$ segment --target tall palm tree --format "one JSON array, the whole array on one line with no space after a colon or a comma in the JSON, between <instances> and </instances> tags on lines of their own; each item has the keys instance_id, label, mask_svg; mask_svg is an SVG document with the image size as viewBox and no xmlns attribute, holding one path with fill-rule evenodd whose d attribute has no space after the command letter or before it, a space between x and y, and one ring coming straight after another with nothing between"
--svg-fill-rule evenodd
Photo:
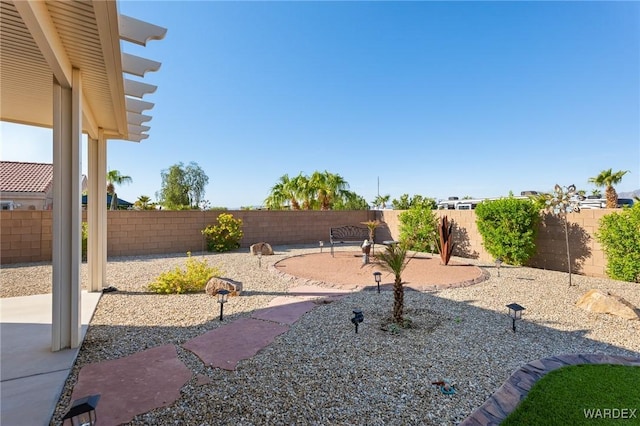
<instances>
[{"instance_id":1,"label":"tall palm tree","mask_svg":"<svg viewBox=\"0 0 640 426\"><path fill-rule=\"evenodd\" d=\"M315 190L312 181L305 174L304 176L301 171L292 181L293 191L298 199L302 201L301 209L308 210L314 209L315 205Z\"/></svg>"},{"instance_id":2,"label":"tall palm tree","mask_svg":"<svg viewBox=\"0 0 640 426\"><path fill-rule=\"evenodd\" d=\"M611 167L610 169L601 171L599 175L588 179L589 183L593 183L598 187L605 187L606 208L617 208L618 196L616 191L613 186L621 182L622 178L629 171L618 171L613 173Z\"/></svg>"},{"instance_id":3,"label":"tall palm tree","mask_svg":"<svg viewBox=\"0 0 640 426\"><path fill-rule=\"evenodd\" d=\"M118 202L117 199L117 195L115 191L115 185L121 185L124 183L131 183L133 179L129 176L123 175L117 170L110 170L107 174L107 193L111 195L111 201L110 210L116 210Z\"/></svg>"},{"instance_id":4,"label":"tall palm tree","mask_svg":"<svg viewBox=\"0 0 640 426\"><path fill-rule=\"evenodd\" d=\"M294 210L300 210L300 206L297 199L295 178L291 180L287 173L279 178L279 181L272 187L269 195L265 200L266 207L273 210L279 210L283 208L288 207Z\"/></svg>"},{"instance_id":5,"label":"tall palm tree","mask_svg":"<svg viewBox=\"0 0 640 426\"><path fill-rule=\"evenodd\" d=\"M337 199L345 197L349 186L346 180L338 174L331 173L325 170L324 173L314 172L311 178L312 185L314 188L315 196L321 210L330 210Z\"/></svg>"},{"instance_id":6,"label":"tall palm tree","mask_svg":"<svg viewBox=\"0 0 640 426\"><path fill-rule=\"evenodd\" d=\"M405 245L401 243L388 245L384 251L376 255L376 257L380 262L381 266L385 269L394 274L395 278L394 283L394 295L393 318L393 322L397 324L404 325L403 311L404 303L404 287L403 289L401 274L405 268L409 260L406 260L407 251Z\"/></svg>"},{"instance_id":7,"label":"tall palm tree","mask_svg":"<svg viewBox=\"0 0 640 426\"><path fill-rule=\"evenodd\" d=\"M386 208L386 204L390 199L390 195L386 194L388 195L379 195L372 201L375 206L383 209Z\"/></svg>"}]
</instances>

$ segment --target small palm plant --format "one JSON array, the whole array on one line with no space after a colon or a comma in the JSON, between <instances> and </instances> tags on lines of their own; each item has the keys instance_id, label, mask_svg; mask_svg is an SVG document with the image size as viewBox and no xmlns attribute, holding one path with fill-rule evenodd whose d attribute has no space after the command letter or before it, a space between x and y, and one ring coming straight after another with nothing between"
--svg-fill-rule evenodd
<instances>
[{"instance_id":1,"label":"small palm plant","mask_svg":"<svg viewBox=\"0 0 640 426\"><path fill-rule=\"evenodd\" d=\"M398 244L389 244L384 251L376 255L377 260L379 261L383 269L387 270L395 275L394 288L393 322L399 325L404 326L403 310L404 306L404 290L401 275L410 259L406 260L407 251L406 246L402 243Z\"/></svg>"},{"instance_id":2,"label":"small palm plant","mask_svg":"<svg viewBox=\"0 0 640 426\"><path fill-rule=\"evenodd\" d=\"M381 225L382 221L381 223L379 220L369 220L371 221L362 222L360 223L366 226L367 226L369 233L369 241L374 244L375 230L376 228Z\"/></svg>"}]
</instances>

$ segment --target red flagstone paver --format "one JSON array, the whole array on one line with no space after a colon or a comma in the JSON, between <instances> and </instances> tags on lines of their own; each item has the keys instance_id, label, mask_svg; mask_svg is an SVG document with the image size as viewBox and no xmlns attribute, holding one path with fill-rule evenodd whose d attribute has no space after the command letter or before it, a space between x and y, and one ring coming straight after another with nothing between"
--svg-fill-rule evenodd
<instances>
[{"instance_id":1,"label":"red flagstone paver","mask_svg":"<svg viewBox=\"0 0 640 426\"><path fill-rule=\"evenodd\" d=\"M294 297L279 296L272 300L269 304L267 308L257 310L250 316L253 318L258 319L291 325L297 321L301 316L310 311L318 305L315 302Z\"/></svg>"},{"instance_id":2,"label":"red flagstone paver","mask_svg":"<svg viewBox=\"0 0 640 426\"><path fill-rule=\"evenodd\" d=\"M241 318L221 327L217 328L186 342L182 347L194 353L206 364L226 370L234 370L240 360L247 359L253 356L266 346L272 343L275 338L289 329L289 325L278 324L273 322L250 318Z\"/></svg>"},{"instance_id":3,"label":"red flagstone paver","mask_svg":"<svg viewBox=\"0 0 640 426\"><path fill-rule=\"evenodd\" d=\"M96 410L98 425L117 425L131 421L137 415L142 414L157 408L170 405L180 397L180 390L190 379L193 373L178 359L175 345L164 345L115 360L109 360L87 365L80 370L77 383L72 394L72 400L95 394L102 395Z\"/></svg>"}]
</instances>

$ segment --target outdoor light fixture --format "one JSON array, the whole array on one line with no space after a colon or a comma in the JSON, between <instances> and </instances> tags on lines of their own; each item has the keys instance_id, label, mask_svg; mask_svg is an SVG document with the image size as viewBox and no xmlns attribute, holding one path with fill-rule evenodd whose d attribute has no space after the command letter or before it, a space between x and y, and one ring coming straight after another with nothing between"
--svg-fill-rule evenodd
<instances>
[{"instance_id":1,"label":"outdoor light fixture","mask_svg":"<svg viewBox=\"0 0 640 426\"><path fill-rule=\"evenodd\" d=\"M321 253L322 253L324 244L324 241L319 241L319 244Z\"/></svg>"},{"instance_id":2,"label":"outdoor light fixture","mask_svg":"<svg viewBox=\"0 0 640 426\"><path fill-rule=\"evenodd\" d=\"M97 416L95 411L100 397L99 393L95 395L92 395L73 401L71 407L62 419L62 424L64 425L66 420L70 420L72 426L92 426L96 424Z\"/></svg>"},{"instance_id":3,"label":"outdoor light fixture","mask_svg":"<svg viewBox=\"0 0 640 426\"><path fill-rule=\"evenodd\" d=\"M509 315L511 316L512 320L512 329L514 333L516 330L516 320L521 319L522 317L522 311L526 309L522 306L516 303L513 303L505 306L508 308Z\"/></svg>"},{"instance_id":4,"label":"outdoor light fixture","mask_svg":"<svg viewBox=\"0 0 640 426\"><path fill-rule=\"evenodd\" d=\"M260 269L261 267L261 261L262 255L262 251L261 251L257 253L259 264Z\"/></svg>"},{"instance_id":5,"label":"outdoor light fixture","mask_svg":"<svg viewBox=\"0 0 640 426\"><path fill-rule=\"evenodd\" d=\"M218 290L217 294L218 298L218 302L220 305L220 321L223 321L223 309L224 303L226 303L228 299L229 290L223 289L219 290Z\"/></svg>"},{"instance_id":6,"label":"outdoor light fixture","mask_svg":"<svg viewBox=\"0 0 640 426\"><path fill-rule=\"evenodd\" d=\"M497 276L500 277L500 267L502 263L502 259L500 258L496 258L495 261L496 266L497 270Z\"/></svg>"},{"instance_id":7,"label":"outdoor light fixture","mask_svg":"<svg viewBox=\"0 0 640 426\"><path fill-rule=\"evenodd\" d=\"M355 317L351 318L351 322L355 325L355 332L358 333L358 327L359 323L362 323L364 318L362 310L358 309L354 309L353 312L354 316Z\"/></svg>"},{"instance_id":8,"label":"outdoor light fixture","mask_svg":"<svg viewBox=\"0 0 640 426\"><path fill-rule=\"evenodd\" d=\"M430 244L431 254L433 257L434 253L434 243L432 242Z\"/></svg>"},{"instance_id":9,"label":"outdoor light fixture","mask_svg":"<svg viewBox=\"0 0 640 426\"><path fill-rule=\"evenodd\" d=\"M374 272L373 274L375 281L377 284L377 292L380 293L380 289L381 277L382 273L380 272Z\"/></svg>"}]
</instances>

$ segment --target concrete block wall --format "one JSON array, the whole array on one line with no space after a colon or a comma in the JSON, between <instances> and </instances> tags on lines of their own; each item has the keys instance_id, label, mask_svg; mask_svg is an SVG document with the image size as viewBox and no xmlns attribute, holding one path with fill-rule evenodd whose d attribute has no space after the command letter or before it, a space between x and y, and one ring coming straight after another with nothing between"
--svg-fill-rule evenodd
<instances>
[{"instance_id":1,"label":"concrete block wall","mask_svg":"<svg viewBox=\"0 0 640 426\"><path fill-rule=\"evenodd\" d=\"M209 224L215 224L220 211L108 211L107 249L109 257L152 254L196 252L204 249L205 245L201 230ZM399 211L258 211L242 210L225 212L243 220L244 237L241 241L242 248L263 241L273 245L294 244L316 244L320 241L326 241L328 246L330 226L358 225L362 222L375 219L383 220L384 224L376 230L376 240L399 239ZM0 264L7 264L27 262L50 262L52 257L52 211L15 211L0 211ZM568 215L570 248L572 260L572 271L591 276L605 276L606 259L604 253L594 237L601 217L615 210L594 209ZM567 271L566 247L563 224L554 216L545 216L536 241L538 252L529 262L529 266L552 270ZM476 218L474 211L440 210L437 215L447 215L454 225L454 238L457 256L473 258L492 263L492 257L484 250L481 237L475 224Z\"/></svg>"},{"instance_id":2,"label":"concrete block wall","mask_svg":"<svg viewBox=\"0 0 640 426\"><path fill-rule=\"evenodd\" d=\"M217 223L217 218L221 211L109 211L107 215L107 252L109 257L152 254L198 252L207 248L201 232L207 225ZM258 242L267 242L273 245L292 244L316 244L320 241L328 241L330 226L358 225L375 217L375 213L370 211L242 211L225 211L242 220L244 235L240 246L247 247ZM0 264L9 264L29 262L52 261L52 213L48 211L15 211L0 211Z\"/></svg>"},{"instance_id":3,"label":"concrete block wall","mask_svg":"<svg viewBox=\"0 0 640 426\"><path fill-rule=\"evenodd\" d=\"M569 214L567 218L569 234L569 243L572 265L571 272L598 277L605 277L606 257L601 247L594 236L598 228L599 218L620 210L602 209L585 209L578 213ZM536 242L537 252L529 261L527 266L558 271L568 271L565 234L563 223L556 216L544 215L540 225ZM493 257L483 249L482 238L476 226L476 216L474 210L439 210L435 212L439 217L446 215L454 225L454 241L457 245L453 253L457 256L477 259L487 262L493 262ZM385 211L378 212L378 218L385 221L393 239L399 239L399 216L402 211Z\"/></svg>"},{"instance_id":4,"label":"concrete block wall","mask_svg":"<svg viewBox=\"0 0 640 426\"><path fill-rule=\"evenodd\" d=\"M13 210L0 212L0 263L7 264L26 262L38 262L51 261L52 255L52 211Z\"/></svg>"}]
</instances>

